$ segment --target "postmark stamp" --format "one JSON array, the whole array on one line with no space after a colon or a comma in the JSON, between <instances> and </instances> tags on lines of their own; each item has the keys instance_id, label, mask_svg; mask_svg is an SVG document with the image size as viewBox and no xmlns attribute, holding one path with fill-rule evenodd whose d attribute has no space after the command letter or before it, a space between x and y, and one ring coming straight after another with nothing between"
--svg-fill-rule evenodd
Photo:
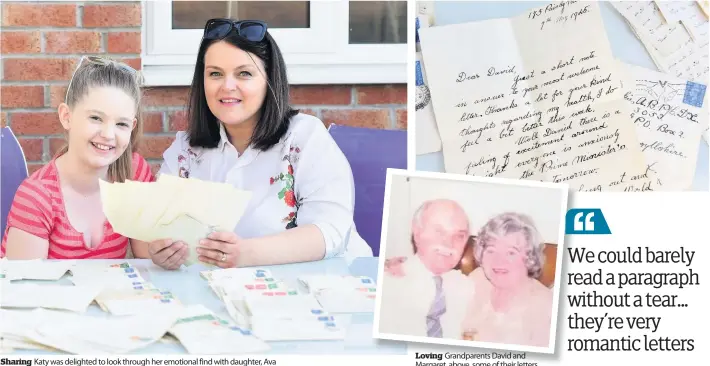
<instances>
[{"instance_id":1,"label":"postmark stamp","mask_svg":"<svg viewBox=\"0 0 710 366\"><path fill-rule=\"evenodd\" d=\"M685 93L684 94L683 103L700 108L702 108L704 100L706 89L705 85L689 81L688 81L686 85Z\"/></svg>"}]
</instances>

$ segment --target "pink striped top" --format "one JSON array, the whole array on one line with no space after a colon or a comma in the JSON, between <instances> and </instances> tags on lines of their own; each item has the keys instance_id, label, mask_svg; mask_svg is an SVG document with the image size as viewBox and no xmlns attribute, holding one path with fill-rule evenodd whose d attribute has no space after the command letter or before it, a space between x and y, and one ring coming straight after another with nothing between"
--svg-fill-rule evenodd
<instances>
[{"instance_id":1,"label":"pink striped top","mask_svg":"<svg viewBox=\"0 0 710 366\"><path fill-rule=\"evenodd\" d=\"M55 159L35 172L20 185L15 195L7 220L7 225L0 248L0 258L5 256L7 235L9 228L13 227L49 241L48 259L121 259L126 257L129 242L128 238L114 232L108 221L104 221L104 235L103 240L98 246L91 248L85 247L83 234L72 227L66 214L64 201L61 193L57 169ZM137 152L132 155L132 162L134 173L133 181L154 181L156 177L152 174L149 164Z\"/></svg>"}]
</instances>

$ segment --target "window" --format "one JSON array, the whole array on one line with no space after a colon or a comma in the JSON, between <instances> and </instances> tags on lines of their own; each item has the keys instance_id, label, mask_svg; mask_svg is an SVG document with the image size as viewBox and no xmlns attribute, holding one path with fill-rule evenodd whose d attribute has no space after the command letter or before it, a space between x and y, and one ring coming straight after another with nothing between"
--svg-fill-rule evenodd
<instances>
[{"instance_id":1,"label":"window","mask_svg":"<svg viewBox=\"0 0 710 366\"><path fill-rule=\"evenodd\" d=\"M205 23L209 18L225 17L236 19L261 19L269 23L269 31L278 43L286 61L291 84L407 83L407 1L229 1L146 1L145 5L143 71L148 85L189 85L194 71L194 64Z\"/></svg>"}]
</instances>

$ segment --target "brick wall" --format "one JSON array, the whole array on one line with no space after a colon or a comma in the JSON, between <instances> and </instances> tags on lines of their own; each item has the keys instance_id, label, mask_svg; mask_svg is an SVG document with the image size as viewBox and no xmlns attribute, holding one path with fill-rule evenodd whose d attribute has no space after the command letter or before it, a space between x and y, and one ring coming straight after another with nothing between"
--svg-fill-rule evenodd
<instances>
[{"instance_id":1,"label":"brick wall","mask_svg":"<svg viewBox=\"0 0 710 366\"><path fill-rule=\"evenodd\" d=\"M51 159L64 142L56 108L63 100L69 80L82 54L109 55L139 69L141 48L141 5L137 2L103 4L99 2L26 3L22 2L3 2L1 35L2 73L0 96L2 126L10 126L18 137L26 156L30 171L34 171ZM406 85L296 85L292 87L291 102L295 107L320 118L327 125L334 123L356 126L391 129L406 129ZM145 138L139 149L155 168L159 166L162 153L171 143L176 131L184 130L186 126L184 110L187 93L187 87L147 87L145 91Z\"/></svg>"}]
</instances>

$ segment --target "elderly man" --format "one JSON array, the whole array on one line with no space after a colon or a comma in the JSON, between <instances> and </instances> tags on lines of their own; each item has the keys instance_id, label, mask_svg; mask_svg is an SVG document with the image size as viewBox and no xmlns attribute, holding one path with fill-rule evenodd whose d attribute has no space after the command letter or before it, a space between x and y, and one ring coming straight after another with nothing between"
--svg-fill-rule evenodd
<instances>
[{"instance_id":1,"label":"elderly man","mask_svg":"<svg viewBox=\"0 0 710 366\"><path fill-rule=\"evenodd\" d=\"M468 301L468 310L462 322L463 331L460 338L495 343L548 347L552 328L553 292L538 280L545 262L544 242L532 219L526 215L512 212L506 212L491 218L478 233L473 249L474 258L479 267L467 276L475 290L461 295L460 301ZM389 276L401 277L406 275L406 257L397 257L386 260L385 273ZM476 296L466 296L474 292Z\"/></svg>"},{"instance_id":2,"label":"elderly man","mask_svg":"<svg viewBox=\"0 0 710 366\"><path fill-rule=\"evenodd\" d=\"M466 312L467 301L473 290L472 285L460 271L454 270L461 258L470 234L468 218L465 212L456 202L449 200L432 200L421 205L414 216L412 224L412 238L416 253L401 264L404 275L400 276L385 273L382 283L382 296L379 319L379 332L394 335L429 337L460 339L462 332L462 321Z\"/></svg>"}]
</instances>

